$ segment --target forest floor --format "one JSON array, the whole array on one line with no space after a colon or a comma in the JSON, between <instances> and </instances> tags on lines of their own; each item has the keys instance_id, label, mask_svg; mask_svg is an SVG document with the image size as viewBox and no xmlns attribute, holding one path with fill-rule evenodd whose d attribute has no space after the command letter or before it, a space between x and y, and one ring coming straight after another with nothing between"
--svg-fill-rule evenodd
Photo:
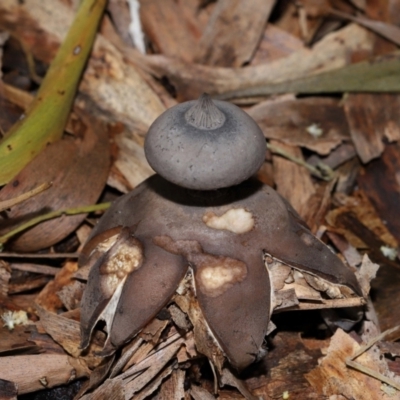
<instances>
[{"instance_id":1,"label":"forest floor","mask_svg":"<svg viewBox=\"0 0 400 400\"><path fill-rule=\"evenodd\" d=\"M63 110L68 119L61 139L53 140L38 156L19 169L12 179L5 179L0 194L0 242L3 246L0 262L0 399L192 399L306 399L355 400L400 399L400 205L400 8L400 0L281 0L139 0L133 1L109 0L71 109ZM193 304L177 292L160 313L130 342L109 357L98 355L107 336L103 325L96 326L89 350L80 350L80 303L88 275L79 268L78 259L84 245L109 202L130 191L154 173L144 157L143 143L150 124L165 110L181 102L198 98L203 92L238 105L258 123L267 141L266 158L256 177L288 200L312 232L363 280L363 297L328 298L298 274L289 269L293 281L274 279L274 290L293 294L286 304L275 306L265 343L266 355L240 373L225 363L213 367L199 349L199 335L189 309ZM77 12L79 0L1 0L0 7L0 131L3 136L35 111L30 107ZM86 206L86 214L62 215L14 233L15 227L51 211L73 210ZM48 87L62 85L70 77L59 69ZM0 140L0 170L7 167L2 148ZM51 100L40 121L53 113ZM41 123L30 128L40 133Z\"/></svg>"}]
</instances>

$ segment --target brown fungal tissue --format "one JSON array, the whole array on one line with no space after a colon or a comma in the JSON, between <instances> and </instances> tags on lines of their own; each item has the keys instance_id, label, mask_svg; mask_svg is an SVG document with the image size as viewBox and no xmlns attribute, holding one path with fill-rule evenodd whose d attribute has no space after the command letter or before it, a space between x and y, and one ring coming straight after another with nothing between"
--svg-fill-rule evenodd
<instances>
[{"instance_id":1,"label":"brown fungal tissue","mask_svg":"<svg viewBox=\"0 0 400 400\"><path fill-rule=\"evenodd\" d=\"M270 318L273 290L264 260L265 254L280 262L323 281L348 287L357 295L362 294L354 273L326 246L313 236L294 210L276 191L251 177L265 160L265 140L260 129L250 117L236 106L222 101L214 101L206 94L197 100L180 104L168 110L157 119L150 128L145 143L145 152L150 164L158 172L131 192L119 198L100 220L83 252L81 263L90 267L89 279L81 305L82 348L88 347L92 330L99 320L106 320L108 335L103 354L110 354L137 334L169 302L190 267L193 272L194 290L198 302L211 333L230 364L239 370L254 362L263 351L262 346Z\"/></svg>"}]
</instances>

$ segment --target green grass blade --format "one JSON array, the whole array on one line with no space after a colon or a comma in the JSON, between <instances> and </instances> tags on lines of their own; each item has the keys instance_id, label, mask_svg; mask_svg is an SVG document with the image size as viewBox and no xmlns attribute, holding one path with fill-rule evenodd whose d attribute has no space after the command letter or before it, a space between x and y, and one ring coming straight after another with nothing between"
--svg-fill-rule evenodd
<instances>
[{"instance_id":1,"label":"green grass blade","mask_svg":"<svg viewBox=\"0 0 400 400\"><path fill-rule=\"evenodd\" d=\"M262 96L284 93L305 93L309 94L318 93L365 92L400 92L400 52L397 51L390 54L378 57L370 61L364 61L356 63L331 71L293 80L251 87L233 92L229 92L216 96L216 98L227 99L243 97Z\"/></svg>"},{"instance_id":2,"label":"green grass blade","mask_svg":"<svg viewBox=\"0 0 400 400\"><path fill-rule=\"evenodd\" d=\"M103 13L107 0L83 0L69 31L56 56L51 64L35 99L23 118L15 124L0 142L0 185L6 184L32 160L47 144L60 139L63 133L83 70L89 56L99 23Z\"/></svg>"}]
</instances>

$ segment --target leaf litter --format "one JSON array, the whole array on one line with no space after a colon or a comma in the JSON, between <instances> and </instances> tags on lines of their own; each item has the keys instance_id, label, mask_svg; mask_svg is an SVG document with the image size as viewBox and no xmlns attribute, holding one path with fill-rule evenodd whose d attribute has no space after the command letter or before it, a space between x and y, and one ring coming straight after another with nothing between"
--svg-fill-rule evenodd
<instances>
[{"instance_id":1,"label":"leaf litter","mask_svg":"<svg viewBox=\"0 0 400 400\"><path fill-rule=\"evenodd\" d=\"M396 215L400 151L399 144L398 94L385 92L394 90L392 71L397 68L398 32L394 15L386 2L379 2L379 14L371 2L337 1L333 15L328 1L318 5L306 0L298 4L270 2L259 13L240 1L201 2L196 0L165 2L139 1L142 26L146 41L146 55L138 52L127 37L129 18L118 19L118 13L126 15L126 3L111 0L85 71L63 138L39 155L0 191L0 200L10 201L0 223L3 234L22 222L47 212L112 200L130 190L153 173L143 155L143 141L150 123L167 107L205 92L234 101L257 120L267 140L282 152L268 150L258 178L277 187L317 234L357 270L365 299L347 297L342 289L323 287L310 276L269 259L269 268L273 273L275 310L266 340L268 354L241 374L227 368L222 354L215 353L194 296L181 286L165 308L131 341L114 356L103 357L98 353L107 339L103 327L97 326L89 349L81 352L79 327L80 303L88 272L80 271L76 260L65 256L79 253L98 216L98 212L39 223L8 243L0 267L0 311L3 319L16 322L11 334L5 326L0 331L0 395L10 400L21 394L46 390L51 397L77 379L76 398L152 399L247 398L329 398L386 399L399 397L400 356L394 328L398 323L399 256L382 253L381 247L397 250L400 239ZM76 10L64 1L7 1L0 3L0 24L2 43L0 101L5 104L0 120L2 133L16 121L16 114L4 112L12 106L26 108L38 85L24 60L28 58L42 76L73 20ZM327 183L293 160L312 166L328 165L333 174ZM28 315L28 325L20 325L14 315ZM38 195L34 191L44 183L53 185ZM337 310L330 319L321 310ZM347 93L367 89L377 93ZM28 196L20 205L14 204L22 196ZM358 79L364 73L366 84Z\"/></svg>"}]
</instances>

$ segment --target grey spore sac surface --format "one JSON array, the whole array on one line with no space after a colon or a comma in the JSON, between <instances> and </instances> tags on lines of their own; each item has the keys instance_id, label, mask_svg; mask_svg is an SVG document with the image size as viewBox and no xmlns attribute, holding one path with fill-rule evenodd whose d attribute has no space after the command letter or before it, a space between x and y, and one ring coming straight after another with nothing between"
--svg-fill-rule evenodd
<instances>
[{"instance_id":1,"label":"grey spore sac surface","mask_svg":"<svg viewBox=\"0 0 400 400\"><path fill-rule=\"evenodd\" d=\"M238 107L229 103L212 99L207 95L203 95L199 100L186 102L173 107L166 111L152 124L146 137L145 146L145 153L149 163L155 171L169 181L186 188L198 190L210 190L227 187L238 184L253 175L261 166L265 157L266 145L263 133L254 120Z\"/></svg>"}]
</instances>

